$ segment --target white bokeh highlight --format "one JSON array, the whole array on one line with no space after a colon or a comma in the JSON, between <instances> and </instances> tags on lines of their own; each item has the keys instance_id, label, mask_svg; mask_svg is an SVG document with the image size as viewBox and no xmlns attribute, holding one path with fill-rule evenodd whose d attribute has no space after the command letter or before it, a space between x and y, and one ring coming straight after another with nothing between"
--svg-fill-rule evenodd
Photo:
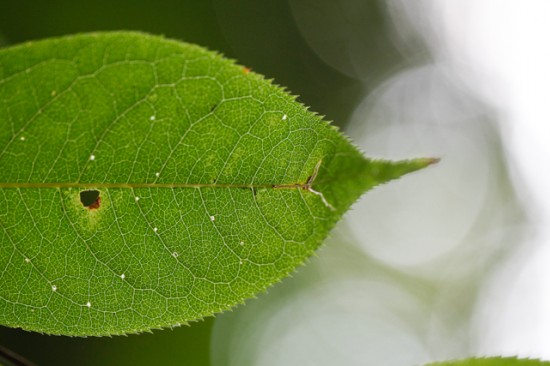
<instances>
[{"instance_id":1,"label":"white bokeh highlight","mask_svg":"<svg viewBox=\"0 0 550 366\"><path fill-rule=\"evenodd\" d=\"M419 25L415 28L422 33L437 60L461 76L464 85L496 108L514 174L516 186L530 213L533 234L522 243L518 242L518 250L500 270L496 272L482 293L482 298L475 321L478 354L501 354L550 359L550 265L550 170L546 166L550 160L550 110L548 106L550 78L550 44L547 39L550 32L550 2L543 0L518 1L514 0L423 1L422 11L412 8L418 5L401 0L391 1L415 19L409 23ZM421 12L424 19L418 19Z\"/></svg>"}]
</instances>

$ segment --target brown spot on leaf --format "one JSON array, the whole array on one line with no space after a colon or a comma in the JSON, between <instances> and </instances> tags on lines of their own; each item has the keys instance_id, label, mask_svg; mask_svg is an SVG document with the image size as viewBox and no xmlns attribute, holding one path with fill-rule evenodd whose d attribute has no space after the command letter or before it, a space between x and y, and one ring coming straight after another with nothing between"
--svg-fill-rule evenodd
<instances>
[{"instance_id":1,"label":"brown spot on leaf","mask_svg":"<svg viewBox=\"0 0 550 366\"><path fill-rule=\"evenodd\" d=\"M91 210L99 209L101 202L100 192L97 190L85 190L80 192L80 200L83 206Z\"/></svg>"}]
</instances>

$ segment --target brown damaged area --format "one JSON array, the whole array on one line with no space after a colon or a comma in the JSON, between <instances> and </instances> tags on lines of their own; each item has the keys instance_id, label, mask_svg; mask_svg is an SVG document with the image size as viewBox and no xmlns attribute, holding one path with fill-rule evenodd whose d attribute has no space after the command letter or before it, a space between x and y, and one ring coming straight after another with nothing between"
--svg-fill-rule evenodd
<instances>
[{"instance_id":1,"label":"brown damaged area","mask_svg":"<svg viewBox=\"0 0 550 366\"><path fill-rule=\"evenodd\" d=\"M90 210L95 210L101 207L101 201L100 192L97 190L85 190L80 192L80 201L84 207L85 207Z\"/></svg>"}]
</instances>

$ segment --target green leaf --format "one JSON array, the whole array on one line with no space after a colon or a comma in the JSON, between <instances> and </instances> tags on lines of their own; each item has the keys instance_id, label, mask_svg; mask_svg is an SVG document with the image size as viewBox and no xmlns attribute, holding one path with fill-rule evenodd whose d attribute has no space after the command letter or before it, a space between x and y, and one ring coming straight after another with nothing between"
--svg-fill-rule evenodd
<instances>
[{"instance_id":1,"label":"green leaf","mask_svg":"<svg viewBox=\"0 0 550 366\"><path fill-rule=\"evenodd\" d=\"M550 362L537 360L533 359L521 359L514 357L492 357L488 358L470 358L462 360L456 361L449 361L432 363L427 366L542 366L546 366L550 365Z\"/></svg>"},{"instance_id":2,"label":"green leaf","mask_svg":"<svg viewBox=\"0 0 550 366\"><path fill-rule=\"evenodd\" d=\"M174 326L227 310L285 277L313 253L340 217L361 194L372 187L435 162L430 158L392 163L366 159L336 129L295 101L296 99L253 72L200 47L137 33L94 33L29 43L0 50L0 324L53 334L96 335L134 333L155 328Z\"/></svg>"}]
</instances>

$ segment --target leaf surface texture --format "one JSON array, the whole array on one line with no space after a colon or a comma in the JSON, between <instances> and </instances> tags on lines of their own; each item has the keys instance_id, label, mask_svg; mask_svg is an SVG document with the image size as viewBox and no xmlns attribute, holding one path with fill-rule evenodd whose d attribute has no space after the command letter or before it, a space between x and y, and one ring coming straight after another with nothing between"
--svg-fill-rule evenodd
<instances>
[{"instance_id":1,"label":"leaf surface texture","mask_svg":"<svg viewBox=\"0 0 550 366\"><path fill-rule=\"evenodd\" d=\"M227 310L286 276L314 252L340 217L361 194L372 187L428 165L433 160L421 159L392 163L367 159L336 129L295 101L294 97L257 74L201 47L144 34L119 32L86 34L34 42L0 50L0 324L48 333L84 336L135 333L150 329L174 326Z\"/></svg>"}]
</instances>

